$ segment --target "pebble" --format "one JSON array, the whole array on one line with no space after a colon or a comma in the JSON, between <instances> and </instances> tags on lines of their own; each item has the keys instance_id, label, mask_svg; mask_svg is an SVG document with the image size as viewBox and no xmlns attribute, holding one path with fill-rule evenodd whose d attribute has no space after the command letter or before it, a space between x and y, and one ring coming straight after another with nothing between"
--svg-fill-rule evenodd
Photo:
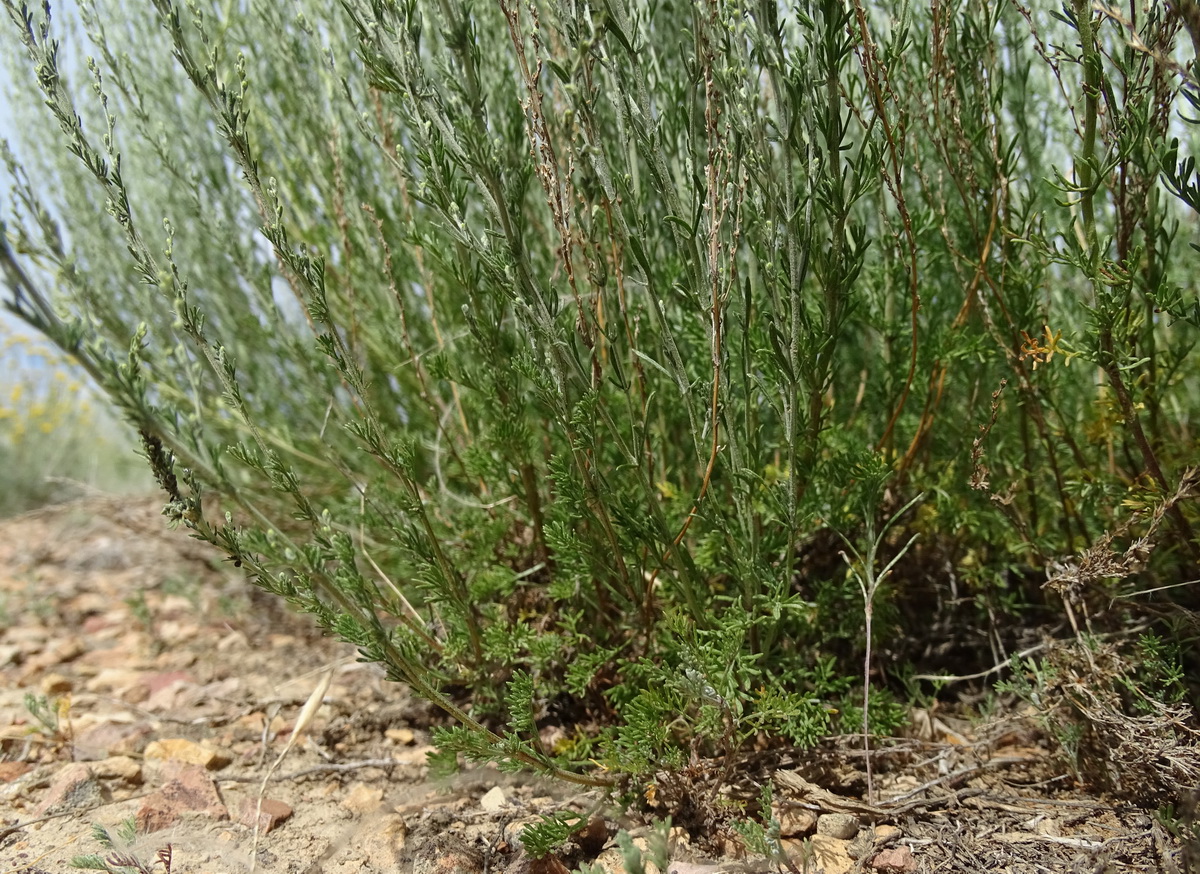
<instances>
[{"instance_id":1,"label":"pebble","mask_svg":"<svg viewBox=\"0 0 1200 874\"><path fill-rule=\"evenodd\" d=\"M102 759L112 756L135 754L142 753L153 733L153 727L148 723L143 722L128 724L111 721L100 723L77 732L74 743L76 756L84 760Z\"/></svg>"},{"instance_id":2,"label":"pebble","mask_svg":"<svg viewBox=\"0 0 1200 874\"><path fill-rule=\"evenodd\" d=\"M346 797L341 801L340 806L353 813L362 814L374 812L382 805L383 788L373 787L361 782L356 782L350 789Z\"/></svg>"},{"instance_id":3,"label":"pebble","mask_svg":"<svg viewBox=\"0 0 1200 874\"><path fill-rule=\"evenodd\" d=\"M401 853L405 848L407 840L407 827L402 816L395 814L388 814L379 819L373 819L355 837L355 842L365 856L365 860L371 871L401 871Z\"/></svg>"},{"instance_id":4,"label":"pebble","mask_svg":"<svg viewBox=\"0 0 1200 874\"><path fill-rule=\"evenodd\" d=\"M247 797L242 799L239 808L239 821L249 827L254 828L256 812L258 816L258 826L261 834L268 834L293 815L293 808L285 802L275 799L263 798L260 809L257 797Z\"/></svg>"},{"instance_id":5,"label":"pebble","mask_svg":"<svg viewBox=\"0 0 1200 874\"><path fill-rule=\"evenodd\" d=\"M139 761L127 756L113 756L94 762L91 766L96 776L102 779L115 779L131 784L138 784L142 782L142 769Z\"/></svg>"},{"instance_id":6,"label":"pebble","mask_svg":"<svg viewBox=\"0 0 1200 874\"><path fill-rule=\"evenodd\" d=\"M847 874L855 869L857 862L850 856L848 848L848 841L817 833L807 840L816 866L816 870L823 870L824 874Z\"/></svg>"},{"instance_id":7,"label":"pebble","mask_svg":"<svg viewBox=\"0 0 1200 874\"><path fill-rule=\"evenodd\" d=\"M503 809L507 804L507 800L503 790L500 786L495 786L482 796L480 800L480 805L483 811L491 813L497 812Z\"/></svg>"},{"instance_id":8,"label":"pebble","mask_svg":"<svg viewBox=\"0 0 1200 874\"><path fill-rule=\"evenodd\" d=\"M843 813L830 813L819 816L817 820L817 834L842 840L851 840L857 835L859 828L859 821L855 815Z\"/></svg>"},{"instance_id":9,"label":"pebble","mask_svg":"<svg viewBox=\"0 0 1200 874\"><path fill-rule=\"evenodd\" d=\"M888 874L910 874L918 869L917 862L911 850L907 847L903 846L881 850L871 861L870 868Z\"/></svg>"},{"instance_id":10,"label":"pebble","mask_svg":"<svg viewBox=\"0 0 1200 874\"><path fill-rule=\"evenodd\" d=\"M229 754L183 738L167 738L154 741L147 745L144 755L148 759L172 760L189 764L197 765L209 770L217 770L228 765L232 759Z\"/></svg>"},{"instance_id":11,"label":"pebble","mask_svg":"<svg viewBox=\"0 0 1200 874\"><path fill-rule=\"evenodd\" d=\"M0 762L0 783L8 783L13 781L32 770L34 765L24 762L14 762Z\"/></svg>"},{"instance_id":12,"label":"pebble","mask_svg":"<svg viewBox=\"0 0 1200 874\"><path fill-rule=\"evenodd\" d=\"M0 668L6 667L10 664L19 664L22 653L21 648L15 644L7 644L5 645L0 645Z\"/></svg>"},{"instance_id":13,"label":"pebble","mask_svg":"<svg viewBox=\"0 0 1200 874\"><path fill-rule=\"evenodd\" d=\"M205 814L217 820L228 820L228 812L221 800L215 784L202 766L168 761L166 771L169 775L168 781L157 791L146 797L136 816L140 832L147 833L162 830L175 824L188 812Z\"/></svg>"},{"instance_id":14,"label":"pebble","mask_svg":"<svg viewBox=\"0 0 1200 874\"><path fill-rule=\"evenodd\" d=\"M773 812L773 816L780 825L780 837L798 837L811 834L817 826L817 813L804 807L792 806L781 810L777 805Z\"/></svg>"},{"instance_id":15,"label":"pebble","mask_svg":"<svg viewBox=\"0 0 1200 874\"><path fill-rule=\"evenodd\" d=\"M72 763L61 769L55 777L35 812L35 818L72 809L93 807L105 800L103 790L95 774L89 766L83 763Z\"/></svg>"},{"instance_id":16,"label":"pebble","mask_svg":"<svg viewBox=\"0 0 1200 874\"><path fill-rule=\"evenodd\" d=\"M40 684L43 693L49 695L60 695L72 692L74 688L74 681L70 678L60 673L52 672L43 677Z\"/></svg>"},{"instance_id":17,"label":"pebble","mask_svg":"<svg viewBox=\"0 0 1200 874\"><path fill-rule=\"evenodd\" d=\"M415 734L412 729L404 728L398 729L388 729L384 731L385 737L400 745L408 746L415 743Z\"/></svg>"}]
</instances>

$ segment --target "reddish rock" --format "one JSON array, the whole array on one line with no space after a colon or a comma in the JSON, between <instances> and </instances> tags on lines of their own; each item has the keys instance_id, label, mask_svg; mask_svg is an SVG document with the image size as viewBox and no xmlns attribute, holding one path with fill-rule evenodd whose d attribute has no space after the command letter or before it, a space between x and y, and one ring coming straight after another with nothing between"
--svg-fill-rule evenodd
<instances>
[{"instance_id":1,"label":"reddish rock","mask_svg":"<svg viewBox=\"0 0 1200 874\"><path fill-rule=\"evenodd\" d=\"M258 815L258 826L261 833L266 834L273 830L280 824L290 818L293 812L292 807L280 800L264 798L259 809L257 798L243 798L239 808L239 821L250 827L254 827L256 811Z\"/></svg>"},{"instance_id":2,"label":"reddish rock","mask_svg":"<svg viewBox=\"0 0 1200 874\"><path fill-rule=\"evenodd\" d=\"M150 693L142 705L147 710L153 712L169 711L180 706L181 702L196 686L194 678L185 671L171 671L163 673L146 675L144 682Z\"/></svg>"},{"instance_id":3,"label":"reddish rock","mask_svg":"<svg viewBox=\"0 0 1200 874\"><path fill-rule=\"evenodd\" d=\"M89 636L94 635L117 624L111 616L102 615L90 615L85 618L82 625L82 631Z\"/></svg>"},{"instance_id":4,"label":"reddish rock","mask_svg":"<svg viewBox=\"0 0 1200 874\"><path fill-rule=\"evenodd\" d=\"M201 766L168 762L163 770L171 777L162 788L145 799L137 814L138 829L145 833L161 830L177 823L185 813L200 813L219 820L228 819L228 812L221 800L216 785Z\"/></svg>"},{"instance_id":5,"label":"reddish rock","mask_svg":"<svg viewBox=\"0 0 1200 874\"><path fill-rule=\"evenodd\" d=\"M912 852L908 847L902 846L883 850L877 854L870 863L870 867L875 870L887 874L909 874L917 870L917 864Z\"/></svg>"},{"instance_id":6,"label":"reddish rock","mask_svg":"<svg viewBox=\"0 0 1200 874\"><path fill-rule=\"evenodd\" d=\"M84 760L102 759L111 756L137 754L143 751L153 733L152 727L146 723L122 724L109 722L94 726L80 733L75 739L75 752L77 757Z\"/></svg>"},{"instance_id":7,"label":"reddish rock","mask_svg":"<svg viewBox=\"0 0 1200 874\"><path fill-rule=\"evenodd\" d=\"M544 857L532 859L529 864L529 874L569 874L569 870L556 855L549 855Z\"/></svg>"},{"instance_id":8,"label":"reddish rock","mask_svg":"<svg viewBox=\"0 0 1200 874\"><path fill-rule=\"evenodd\" d=\"M88 765L81 763L72 763L60 770L35 811L35 817L41 817L50 814L83 807L92 807L105 800L103 789L96 776Z\"/></svg>"},{"instance_id":9,"label":"reddish rock","mask_svg":"<svg viewBox=\"0 0 1200 874\"><path fill-rule=\"evenodd\" d=\"M11 782L33 769L33 765L23 762L0 762L0 782L6 783Z\"/></svg>"},{"instance_id":10,"label":"reddish rock","mask_svg":"<svg viewBox=\"0 0 1200 874\"><path fill-rule=\"evenodd\" d=\"M193 683L194 679L187 671L169 671L164 673L149 674L145 676L144 681L149 690L152 694L179 682Z\"/></svg>"}]
</instances>

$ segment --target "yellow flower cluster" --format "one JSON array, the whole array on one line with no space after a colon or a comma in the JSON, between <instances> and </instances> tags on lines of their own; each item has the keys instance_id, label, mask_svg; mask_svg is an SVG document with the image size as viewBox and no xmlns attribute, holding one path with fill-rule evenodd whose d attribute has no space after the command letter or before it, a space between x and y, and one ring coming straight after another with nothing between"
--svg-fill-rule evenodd
<instances>
[{"instance_id":1,"label":"yellow flower cluster","mask_svg":"<svg viewBox=\"0 0 1200 874\"><path fill-rule=\"evenodd\" d=\"M77 368L60 352L40 338L11 333L0 342L0 372L5 374L5 384L0 392L0 438L11 450L29 441L68 430L76 434L86 434L94 425L94 393L84 385Z\"/></svg>"}]
</instances>

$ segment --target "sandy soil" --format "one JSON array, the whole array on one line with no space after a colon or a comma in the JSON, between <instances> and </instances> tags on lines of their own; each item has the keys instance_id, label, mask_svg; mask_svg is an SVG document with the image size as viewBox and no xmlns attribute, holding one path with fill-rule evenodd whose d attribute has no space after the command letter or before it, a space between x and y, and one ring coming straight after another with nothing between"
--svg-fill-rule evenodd
<instances>
[{"instance_id":1,"label":"sandy soil","mask_svg":"<svg viewBox=\"0 0 1200 874\"><path fill-rule=\"evenodd\" d=\"M0 521L0 874L63 872L77 856L95 852L132 871L340 874L395 871L422 874L559 874L580 863L597 863L607 872L624 870L613 835L623 827L644 838L650 833L643 819L620 815L602 797L484 768L432 780L425 763L430 726L441 718L353 654L245 583L239 570L212 560L209 549L165 528L157 500L96 499ZM1029 729L1018 722L982 730L919 712L923 730L881 752L878 780L888 803L874 808L861 799L861 776L849 742L766 761L735 777L744 794L753 794L755 781L773 779L784 834L796 871L1174 872L1186 864L1172 838L1149 811L1116 806L1078 791ZM669 849L677 873L779 867L752 860L733 831L720 827L707 834L674 830ZM591 819L589 832L551 860L529 860L517 837L523 825L558 810L573 810ZM303 707L328 673L332 680L310 726L288 747ZM132 819L138 833L106 850L95 840L94 824L116 835ZM270 766L287 751L264 785Z\"/></svg>"}]
</instances>

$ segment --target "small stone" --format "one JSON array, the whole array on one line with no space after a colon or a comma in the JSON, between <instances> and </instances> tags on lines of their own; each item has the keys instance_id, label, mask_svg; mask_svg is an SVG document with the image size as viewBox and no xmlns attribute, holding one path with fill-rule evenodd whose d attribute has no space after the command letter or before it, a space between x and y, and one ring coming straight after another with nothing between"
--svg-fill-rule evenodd
<instances>
[{"instance_id":1,"label":"small stone","mask_svg":"<svg viewBox=\"0 0 1200 874\"><path fill-rule=\"evenodd\" d=\"M842 813L832 813L819 816L817 822L817 834L842 840L851 840L857 835L859 828L859 821L855 815Z\"/></svg>"},{"instance_id":2,"label":"small stone","mask_svg":"<svg viewBox=\"0 0 1200 874\"><path fill-rule=\"evenodd\" d=\"M224 767L230 763L231 758L228 754L182 738L169 738L155 741L146 746L145 755L147 759L172 760L189 764L199 765L209 770L216 770Z\"/></svg>"},{"instance_id":3,"label":"small stone","mask_svg":"<svg viewBox=\"0 0 1200 874\"><path fill-rule=\"evenodd\" d=\"M423 745L408 747L392 752L390 758L398 764L405 765L423 765L427 764L429 754L437 751L436 748L430 745Z\"/></svg>"},{"instance_id":4,"label":"small stone","mask_svg":"<svg viewBox=\"0 0 1200 874\"><path fill-rule=\"evenodd\" d=\"M88 765L81 763L73 763L60 770L34 813L38 817L73 809L91 807L99 804L105 800L103 790L93 771Z\"/></svg>"},{"instance_id":5,"label":"small stone","mask_svg":"<svg viewBox=\"0 0 1200 874\"><path fill-rule=\"evenodd\" d=\"M369 813L378 809L382 805L383 788L372 787L360 782L353 785L346 797L341 802L341 806L352 813L361 814Z\"/></svg>"},{"instance_id":6,"label":"small stone","mask_svg":"<svg viewBox=\"0 0 1200 874\"><path fill-rule=\"evenodd\" d=\"M21 653L28 655L42 651L50 634L47 629L39 626L13 626L8 628L4 634L5 639L10 643L18 645Z\"/></svg>"},{"instance_id":7,"label":"small stone","mask_svg":"<svg viewBox=\"0 0 1200 874\"><path fill-rule=\"evenodd\" d=\"M33 769L34 765L24 762L0 762L0 783L5 783L12 782Z\"/></svg>"},{"instance_id":8,"label":"small stone","mask_svg":"<svg viewBox=\"0 0 1200 874\"><path fill-rule=\"evenodd\" d=\"M389 729L384 731L385 737L400 745L407 746L415 743L415 734L411 729L405 728Z\"/></svg>"},{"instance_id":9,"label":"small stone","mask_svg":"<svg viewBox=\"0 0 1200 874\"><path fill-rule=\"evenodd\" d=\"M53 662L60 664L70 662L83 655L86 650L84 643L79 637L72 637L61 640L52 646L48 654L57 661Z\"/></svg>"},{"instance_id":10,"label":"small stone","mask_svg":"<svg viewBox=\"0 0 1200 874\"><path fill-rule=\"evenodd\" d=\"M77 757L84 760L102 759L110 756L125 755L140 753L146 748L147 742L153 733L153 728L147 723L124 724L112 722L104 722L77 733L74 746Z\"/></svg>"},{"instance_id":11,"label":"small stone","mask_svg":"<svg viewBox=\"0 0 1200 874\"><path fill-rule=\"evenodd\" d=\"M187 695L195 690L196 686L186 672L176 671L148 677L146 683L150 693L142 704L143 709L152 712L166 712L184 706Z\"/></svg>"},{"instance_id":12,"label":"small stone","mask_svg":"<svg viewBox=\"0 0 1200 874\"><path fill-rule=\"evenodd\" d=\"M92 768L98 778L105 779L114 779L133 784L138 784L142 782L142 768L138 761L128 756L113 756L93 763Z\"/></svg>"},{"instance_id":13,"label":"small stone","mask_svg":"<svg viewBox=\"0 0 1200 874\"><path fill-rule=\"evenodd\" d=\"M917 863L911 850L907 847L901 846L880 851L870 862L870 868L888 874L909 874L917 870Z\"/></svg>"},{"instance_id":14,"label":"small stone","mask_svg":"<svg viewBox=\"0 0 1200 874\"><path fill-rule=\"evenodd\" d=\"M128 691L136 687L141 687L143 697L148 694L144 681L144 676L143 672L127 668L115 667L107 667L101 669L92 677L85 682L84 687L87 691L97 693L110 693L123 698Z\"/></svg>"},{"instance_id":15,"label":"small stone","mask_svg":"<svg viewBox=\"0 0 1200 874\"><path fill-rule=\"evenodd\" d=\"M43 677L40 685L43 693L50 695L60 695L70 693L74 687L74 681L70 678L62 674L52 672Z\"/></svg>"},{"instance_id":16,"label":"small stone","mask_svg":"<svg viewBox=\"0 0 1200 874\"><path fill-rule=\"evenodd\" d=\"M801 837L812 833L817 826L817 815L814 811L801 807L791 806L785 809L777 809L773 815L780 825L780 837Z\"/></svg>"},{"instance_id":17,"label":"small stone","mask_svg":"<svg viewBox=\"0 0 1200 874\"><path fill-rule=\"evenodd\" d=\"M168 648L155 657L153 662L156 667L168 673L185 673L184 669L193 666L199 657L197 652L188 648Z\"/></svg>"},{"instance_id":18,"label":"small stone","mask_svg":"<svg viewBox=\"0 0 1200 874\"><path fill-rule=\"evenodd\" d=\"M179 822L183 814L188 812L204 814L219 820L228 819L228 812L221 800L216 785L201 766L168 761L166 770L170 775L168 782L159 790L146 798L137 813L137 821L140 831L147 833L161 830Z\"/></svg>"},{"instance_id":19,"label":"small stone","mask_svg":"<svg viewBox=\"0 0 1200 874\"><path fill-rule=\"evenodd\" d=\"M882 843L891 839L901 834L901 829L893 825L882 824L874 827L874 839L876 843Z\"/></svg>"},{"instance_id":20,"label":"small stone","mask_svg":"<svg viewBox=\"0 0 1200 874\"><path fill-rule=\"evenodd\" d=\"M810 853L816 870L822 871L826 874L847 874L855 869L856 863L849 855L847 841L818 833L804 842L790 840L785 842L785 846L791 845L793 849L793 857L799 861L805 858L805 853ZM807 849L803 848L806 843Z\"/></svg>"},{"instance_id":21,"label":"small stone","mask_svg":"<svg viewBox=\"0 0 1200 874\"><path fill-rule=\"evenodd\" d=\"M263 798L260 809L257 797L248 797L242 799L239 809L239 821L253 829L257 812L258 816L258 826L261 834L267 834L293 815L293 808L284 802L276 799Z\"/></svg>"},{"instance_id":22,"label":"small stone","mask_svg":"<svg viewBox=\"0 0 1200 874\"><path fill-rule=\"evenodd\" d=\"M507 800L503 788L496 786L486 792L480 800L480 806L483 811L491 813L497 812L503 809L507 805Z\"/></svg>"},{"instance_id":23,"label":"small stone","mask_svg":"<svg viewBox=\"0 0 1200 874\"><path fill-rule=\"evenodd\" d=\"M67 638L58 641L32 656L22 666L22 670L18 678L18 686L25 686L30 685L39 679L41 674L49 668L72 661L82 655L85 650L83 643L77 638Z\"/></svg>"},{"instance_id":24,"label":"small stone","mask_svg":"<svg viewBox=\"0 0 1200 874\"><path fill-rule=\"evenodd\" d=\"M365 855L365 860L371 871L402 871L401 855L406 846L407 836L407 826L403 817L397 814L388 814L379 819L372 820L368 829L355 837L355 843Z\"/></svg>"},{"instance_id":25,"label":"small stone","mask_svg":"<svg viewBox=\"0 0 1200 874\"><path fill-rule=\"evenodd\" d=\"M83 622L81 628L83 633L94 639L104 632L117 627L117 624L111 616L100 614L93 614L86 617Z\"/></svg>"}]
</instances>

